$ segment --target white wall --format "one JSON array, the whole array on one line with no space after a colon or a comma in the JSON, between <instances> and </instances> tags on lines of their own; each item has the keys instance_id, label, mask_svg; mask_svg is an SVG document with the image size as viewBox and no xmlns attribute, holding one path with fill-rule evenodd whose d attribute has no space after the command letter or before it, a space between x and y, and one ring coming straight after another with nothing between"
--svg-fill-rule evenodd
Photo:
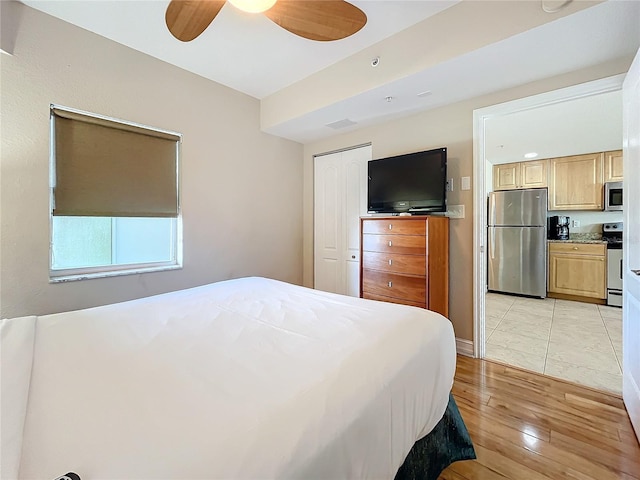
<instances>
[{"instance_id":1,"label":"white wall","mask_svg":"<svg viewBox=\"0 0 640 480\"><path fill-rule=\"evenodd\" d=\"M302 281L302 145L259 132L259 101L16 3L16 17L3 19L2 30L16 32L12 42L14 56L1 55L1 126L0 313L2 317L50 313L121 301L239 276L262 275L297 283ZM48 283L49 231L48 197L49 169L49 103L54 103L183 133L181 187L184 230L184 266L183 270L54 284Z\"/></svg>"},{"instance_id":2,"label":"white wall","mask_svg":"<svg viewBox=\"0 0 640 480\"><path fill-rule=\"evenodd\" d=\"M306 145L304 151L304 285L313 285L313 155L350 146L372 142L373 158L444 146L448 147L448 177L453 177L456 186L460 186L460 176L473 176L472 153L473 129L473 110L484 107L576 84L625 72L630 65L631 57L620 60L481 97L425 112ZM473 190L462 191L458 188L448 194L448 205L465 205L466 219L451 219L450 234L450 317L458 337L465 339L473 339Z\"/></svg>"}]
</instances>

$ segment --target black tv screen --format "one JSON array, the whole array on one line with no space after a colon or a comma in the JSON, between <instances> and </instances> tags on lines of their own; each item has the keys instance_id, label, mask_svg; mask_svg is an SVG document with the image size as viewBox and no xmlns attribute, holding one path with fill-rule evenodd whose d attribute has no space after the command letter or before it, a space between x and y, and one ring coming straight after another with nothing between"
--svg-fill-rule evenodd
<instances>
[{"instance_id":1,"label":"black tv screen","mask_svg":"<svg viewBox=\"0 0 640 480\"><path fill-rule=\"evenodd\" d=\"M418 152L368 161L368 213L401 213L406 212L420 214L446 211L446 174L447 148L438 148L433 150Z\"/></svg>"}]
</instances>

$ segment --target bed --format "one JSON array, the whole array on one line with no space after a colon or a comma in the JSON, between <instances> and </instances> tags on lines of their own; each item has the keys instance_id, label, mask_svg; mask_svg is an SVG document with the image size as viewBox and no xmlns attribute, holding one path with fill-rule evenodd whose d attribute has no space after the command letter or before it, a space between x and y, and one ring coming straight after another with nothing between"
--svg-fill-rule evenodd
<instances>
[{"instance_id":1,"label":"bed","mask_svg":"<svg viewBox=\"0 0 640 480\"><path fill-rule=\"evenodd\" d=\"M432 454L418 451L437 425L448 434L453 421L464 437L467 433L450 396L455 368L455 343L451 323L441 315L421 309L342 296L253 276L136 300L78 311L2 320L2 478L51 479L73 470L83 479L393 479L396 475L417 478L409 459ZM464 453L452 459L473 457L470 443ZM431 442L442 448L443 439Z\"/></svg>"}]
</instances>

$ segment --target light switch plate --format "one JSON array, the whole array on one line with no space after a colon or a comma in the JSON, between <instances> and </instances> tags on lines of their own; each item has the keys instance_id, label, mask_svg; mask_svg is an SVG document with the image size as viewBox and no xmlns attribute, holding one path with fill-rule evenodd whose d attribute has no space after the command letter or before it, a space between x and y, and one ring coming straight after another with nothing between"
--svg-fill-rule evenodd
<instances>
[{"instance_id":1,"label":"light switch plate","mask_svg":"<svg viewBox=\"0 0 640 480\"><path fill-rule=\"evenodd\" d=\"M471 186L470 177L468 176L463 176L465 177L461 177L461 190L470 190Z\"/></svg>"},{"instance_id":2,"label":"light switch plate","mask_svg":"<svg viewBox=\"0 0 640 480\"><path fill-rule=\"evenodd\" d=\"M465 206L463 205L449 205L447 209L446 216L453 219L461 219L465 218Z\"/></svg>"},{"instance_id":3,"label":"light switch plate","mask_svg":"<svg viewBox=\"0 0 640 480\"><path fill-rule=\"evenodd\" d=\"M446 191L448 192L452 192L454 189L454 180L455 179L451 178L446 182Z\"/></svg>"}]
</instances>

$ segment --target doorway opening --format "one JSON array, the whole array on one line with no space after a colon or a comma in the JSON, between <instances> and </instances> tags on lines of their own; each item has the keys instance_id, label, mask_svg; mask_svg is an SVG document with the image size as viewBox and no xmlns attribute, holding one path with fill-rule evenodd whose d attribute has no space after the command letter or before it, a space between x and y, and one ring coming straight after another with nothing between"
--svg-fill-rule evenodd
<instances>
[{"instance_id":1,"label":"doorway opening","mask_svg":"<svg viewBox=\"0 0 640 480\"><path fill-rule=\"evenodd\" d=\"M513 145L494 145L495 137L491 135L491 128L502 120L507 124L515 118L559 108L573 101L621 91L624 74L488 107L474 111L474 351L475 357L492 359L573 381L586 378L590 365L573 365L580 363L570 351L562 351L562 345L553 342L565 331L571 331L571 318L591 318L591 327L585 327L603 335L589 347L585 346L591 356L599 358L614 377L607 377L589 386L621 393L621 312L616 308L561 299L540 299L488 291L488 249L489 245L488 234L489 217L488 208L488 193L494 190L493 162L499 165L507 162L497 159L496 149L508 149ZM564 157L587 151L567 151L555 145L553 152L539 152L538 158ZM500 344L511 347L504 351L522 358L501 357ZM578 224L585 212L571 212ZM610 358L598 357L604 350L610 351ZM525 158L513 156L511 162L519 162ZM546 184L535 186L531 188L547 188ZM614 383L620 377L620 387ZM620 127L620 145L621 149L622 131ZM564 133L559 131L553 135L560 136ZM522 185L511 188L530 188ZM572 362L561 362L561 357ZM487 348L489 336L492 341ZM538 357L534 358L533 352L537 352Z\"/></svg>"}]
</instances>

